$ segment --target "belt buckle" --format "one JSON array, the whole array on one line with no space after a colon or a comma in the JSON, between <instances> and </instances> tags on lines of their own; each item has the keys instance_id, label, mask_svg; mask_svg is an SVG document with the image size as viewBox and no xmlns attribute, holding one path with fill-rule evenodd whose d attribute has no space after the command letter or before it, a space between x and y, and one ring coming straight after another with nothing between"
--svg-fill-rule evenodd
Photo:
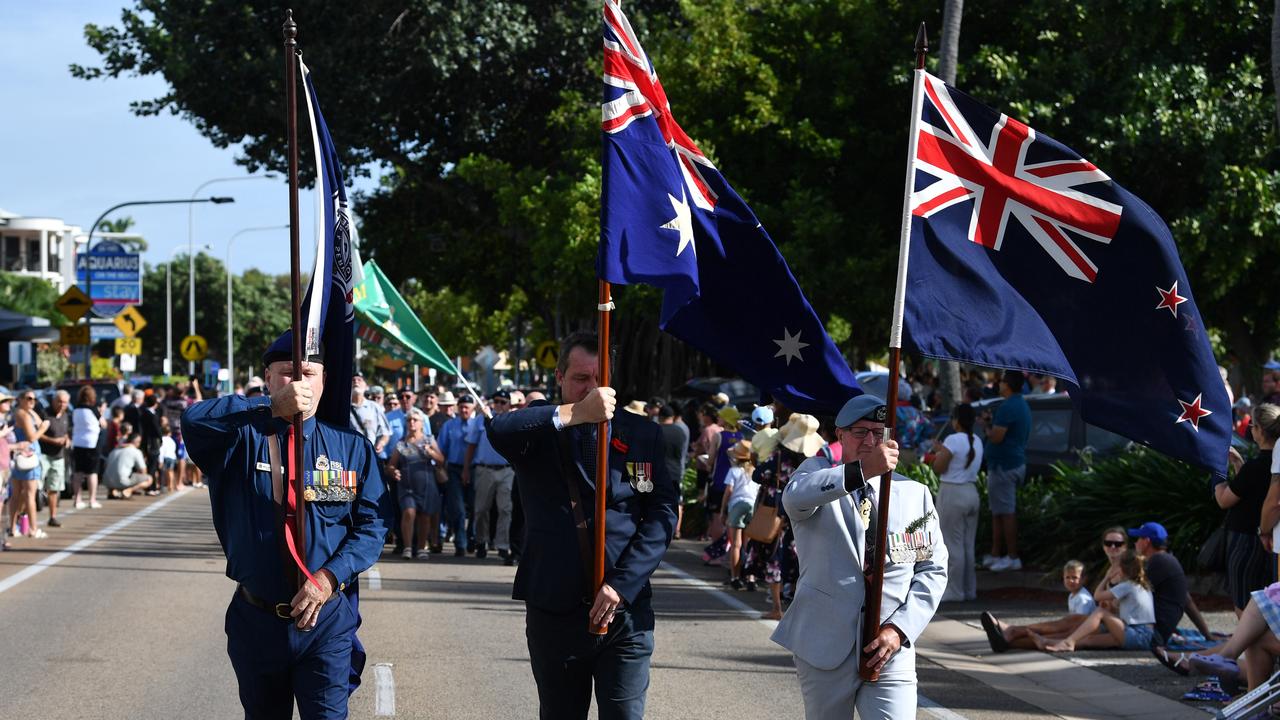
<instances>
[{"instance_id":1,"label":"belt buckle","mask_svg":"<svg viewBox=\"0 0 1280 720\"><path fill-rule=\"evenodd\" d=\"M278 603L274 605L273 610L277 617L283 620L292 620L291 612L292 608L290 604L286 603Z\"/></svg>"}]
</instances>

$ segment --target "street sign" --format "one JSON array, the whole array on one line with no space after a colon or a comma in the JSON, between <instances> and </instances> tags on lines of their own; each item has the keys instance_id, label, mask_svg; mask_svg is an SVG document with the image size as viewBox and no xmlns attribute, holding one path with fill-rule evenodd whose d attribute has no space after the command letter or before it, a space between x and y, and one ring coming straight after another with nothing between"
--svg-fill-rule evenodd
<instances>
[{"instance_id":1,"label":"street sign","mask_svg":"<svg viewBox=\"0 0 1280 720\"><path fill-rule=\"evenodd\" d=\"M559 348L557 343L551 340L547 340L539 344L535 350L534 356L539 365L546 369L554 369L557 365Z\"/></svg>"},{"instance_id":2,"label":"street sign","mask_svg":"<svg viewBox=\"0 0 1280 720\"><path fill-rule=\"evenodd\" d=\"M124 337L115 339L115 355L139 355L142 351L142 342L140 338L134 337Z\"/></svg>"},{"instance_id":3,"label":"street sign","mask_svg":"<svg viewBox=\"0 0 1280 720\"><path fill-rule=\"evenodd\" d=\"M55 301L55 308L74 323L80 320L89 311L93 304L88 295L81 291L78 286L73 285Z\"/></svg>"},{"instance_id":4,"label":"street sign","mask_svg":"<svg viewBox=\"0 0 1280 720\"><path fill-rule=\"evenodd\" d=\"M90 337L93 342L97 342L103 340L112 340L124 337L123 331L111 324L94 323L90 325Z\"/></svg>"},{"instance_id":5,"label":"street sign","mask_svg":"<svg viewBox=\"0 0 1280 720\"><path fill-rule=\"evenodd\" d=\"M113 363L111 358L101 358L94 356L91 360L90 364L91 370L91 377L98 378L109 378L113 373Z\"/></svg>"},{"instance_id":6,"label":"street sign","mask_svg":"<svg viewBox=\"0 0 1280 720\"><path fill-rule=\"evenodd\" d=\"M127 251L120 243L109 240L99 241L88 253L79 253L76 258L76 271L77 283L88 288L94 302L93 313L100 317L112 317L121 311L125 306L142 304L142 266L139 253Z\"/></svg>"},{"instance_id":7,"label":"street sign","mask_svg":"<svg viewBox=\"0 0 1280 720\"><path fill-rule=\"evenodd\" d=\"M202 336L196 335L189 335L182 340L180 344L180 351L183 358L189 361L196 362L204 359L207 353L208 345L206 340Z\"/></svg>"},{"instance_id":8,"label":"street sign","mask_svg":"<svg viewBox=\"0 0 1280 720\"><path fill-rule=\"evenodd\" d=\"M128 338L132 338L138 335L147 324L140 312L133 305L124 307L114 319L114 323L124 334Z\"/></svg>"},{"instance_id":9,"label":"street sign","mask_svg":"<svg viewBox=\"0 0 1280 720\"><path fill-rule=\"evenodd\" d=\"M87 325L77 324L78 325L65 326L60 328L61 338L61 344L65 346L76 345L88 345L90 341L89 327Z\"/></svg>"},{"instance_id":10,"label":"street sign","mask_svg":"<svg viewBox=\"0 0 1280 720\"><path fill-rule=\"evenodd\" d=\"M33 363L33 343L21 341L11 341L8 346L9 348L9 364L17 366L20 365L27 365Z\"/></svg>"},{"instance_id":11,"label":"street sign","mask_svg":"<svg viewBox=\"0 0 1280 720\"><path fill-rule=\"evenodd\" d=\"M499 355L492 346L484 346L479 353L476 354L475 359L476 363L481 367L487 369L493 368L501 357Z\"/></svg>"}]
</instances>

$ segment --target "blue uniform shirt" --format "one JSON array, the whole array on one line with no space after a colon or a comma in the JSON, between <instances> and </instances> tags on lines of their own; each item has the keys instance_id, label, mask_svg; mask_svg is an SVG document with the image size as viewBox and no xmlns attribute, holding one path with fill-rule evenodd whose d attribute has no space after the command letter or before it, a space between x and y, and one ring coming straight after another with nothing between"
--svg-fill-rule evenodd
<instances>
[{"instance_id":1,"label":"blue uniform shirt","mask_svg":"<svg viewBox=\"0 0 1280 720\"><path fill-rule=\"evenodd\" d=\"M386 414L387 423L390 429L390 438L382 452L378 454L379 459L385 460L389 459L391 453L404 436L406 429L406 416L403 410L398 409L387 413Z\"/></svg>"},{"instance_id":2,"label":"blue uniform shirt","mask_svg":"<svg viewBox=\"0 0 1280 720\"><path fill-rule=\"evenodd\" d=\"M477 445L473 458L473 463L483 465L496 465L505 466L509 465L508 460L494 449L489 439L483 417L478 415L473 418L466 431L465 438L467 445Z\"/></svg>"},{"instance_id":3,"label":"blue uniform shirt","mask_svg":"<svg viewBox=\"0 0 1280 720\"><path fill-rule=\"evenodd\" d=\"M269 451L269 435L279 435L282 461L287 464L287 422L271 416L270 398L233 395L196 403L182 415L183 436L191 458L207 476L214 526L227 559L227 576L245 586L251 593L270 602L287 602L293 595L280 550L280 526L274 501ZM304 423L306 468L315 469L318 456L325 455L331 468L356 471L358 479L357 498L352 502L310 502L306 504L306 562L312 573L328 568L342 588L356 581L357 575L374 564L381 551L386 530L378 514L378 503L385 490L370 443L360 434L348 428L335 427L311 418Z\"/></svg>"},{"instance_id":4,"label":"blue uniform shirt","mask_svg":"<svg viewBox=\"0 0 1280 720\"><path fill-rule=\"evenodd\" d=\"M439 446L447 464L463 465L465 461L466 435L467 426L460 417L456 416L447 420L441 428L438 440Z\"/></svg>"}]
</instances>

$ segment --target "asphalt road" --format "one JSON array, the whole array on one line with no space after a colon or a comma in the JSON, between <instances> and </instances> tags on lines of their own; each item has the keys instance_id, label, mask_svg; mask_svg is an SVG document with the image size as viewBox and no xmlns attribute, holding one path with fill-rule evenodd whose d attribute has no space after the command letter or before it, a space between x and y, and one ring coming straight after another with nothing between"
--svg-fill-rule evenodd
<instances>
[{"instance_id":1,"label":"asphalt road","mask_svg":"<svg viewBox=\"0 0 1280 720\"><path fill-rule=\"evenodd\" d=\"M223 575L224 563L212 529L205 491L189 490L178 495L106 503L105 509L69 514L48 541L15 540L16 551L0 554L0 606L6 649L0 662L0 716L17 718L230 718L242 716L233 675L225 655L224 614L235 585ZM408 718L536 718L536 690L527 664L522 605L509 599L513 571L492 556L484 561L441 555L416 564L385 555L362 582L363 640L370 654L364 685L352 698L352 717L390 715ZM658 719L787 718L802 717L799 689L789 653L768 640L773 624L757 618L765 606L765 593L735 593L721 589L722 570L702 566L695 542L676 542L655 578L656 644L646 717ZM919 661L921 717L945 720L1061 716L1044 706L1053 702L978 683L944 655ZM963 622L977 610L961 607L955 615ZM1181 678L1150 675L1173 686ZM1141 673L1165 671L1148 663Z\"/></svg>"}]
</instances>

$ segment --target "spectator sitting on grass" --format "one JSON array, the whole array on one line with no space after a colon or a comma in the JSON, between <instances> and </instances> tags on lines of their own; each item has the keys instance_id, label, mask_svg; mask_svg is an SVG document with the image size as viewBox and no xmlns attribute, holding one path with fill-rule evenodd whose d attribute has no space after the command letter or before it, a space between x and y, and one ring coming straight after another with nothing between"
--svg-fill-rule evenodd
<instances>
[{"instance_id":1,"label":"spectator sitting on grass","mask_svg":"<svg viewBox=\"0 0 1280 720\"><path fill-rule=\"evenodd\" d=\"M1121 648L1131 650L1145 650L1151 646L1155 631L1156 616L1151 588L1144 571L1144 561L1137 553L1130 551L1120 561L1121 581L1109 585L1096 596L1098 600L1118 599L1119 609L1118 615L1100 608L1095 610L1070 635L1058 640L1032 633L1031 637L1039 649L1051 652L1070 652L1080 648ZM1100 627L1105 628L1105 633L1098 632Z\"/></svg>"},{"instance_id":2,"label":"spectator sitting on grass","mask_svg":"<svg viewBox=\"0 0 1280 720\"><path fill-rule=\"evenodd\" d=\"M989 612L982 612L981 620L993 652L1003 652L1011 648L1024 649L1037 649L1033 635L1061 637L1071 633L1097 608L1094 598L1083 582L1084 564L1077 560L1071 560L1065 564L1063 571L1063 584L1069 593L1067 600L1068 614L1057 620L1024 626L1004 625Z\"/></svg>"}]
</instances>

